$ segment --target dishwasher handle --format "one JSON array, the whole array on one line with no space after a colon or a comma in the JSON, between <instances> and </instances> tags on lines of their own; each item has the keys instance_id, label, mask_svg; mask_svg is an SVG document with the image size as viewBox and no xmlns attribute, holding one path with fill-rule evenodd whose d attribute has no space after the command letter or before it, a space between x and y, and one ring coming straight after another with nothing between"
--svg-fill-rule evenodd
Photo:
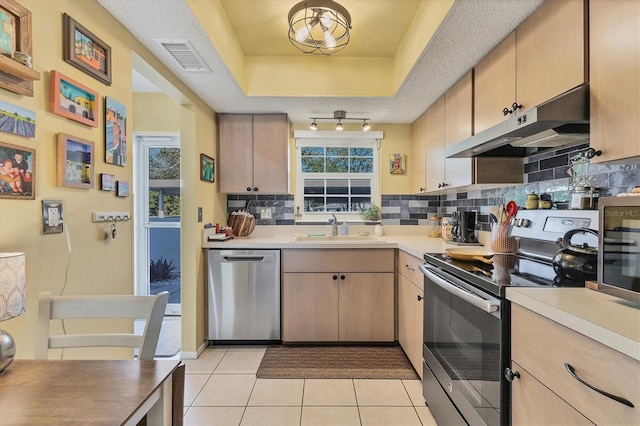
<instances>
[{"instance_id":1,"label":"dishwasher handle","mask_svg":"<svg viewBox=\"0 0 640 426\"><path fill-rule=\"evenodd\" d=\"M428 267L424 265L419 265L420 269L426 277L443 289L471 304L476 307L481 309L488 313L493 313L499 310L499 301L487 300L467 290L466 290L443 278L439 275L435 273Z\"/></svg>"},{"instance_id":2,"label":"dishwasher handle","mask_svg":"<svg viewBox=\"0 0 640 426\"><path fill-rule=\"evenodd\" d=\"M227 262L245 262L249 263L262 262L265 260L265 256L245 255L233 255L229 256L223 256L224 261Z\"/></svg>"}]
</instances>

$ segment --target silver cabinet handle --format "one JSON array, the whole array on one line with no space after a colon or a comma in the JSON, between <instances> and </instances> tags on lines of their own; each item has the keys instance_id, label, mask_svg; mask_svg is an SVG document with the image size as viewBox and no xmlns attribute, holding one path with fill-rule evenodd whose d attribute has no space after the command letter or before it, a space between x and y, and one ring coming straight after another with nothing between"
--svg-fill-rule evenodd
<instances>
[{"instance_id":1,"label":"silver cabinet handle","mask_svg":"<svg viewBox=\"0 0 640 426\"><path fill-rule=\"evenodd\" d=\"M569 364L565 362L564 366L571 376L577 380L581 383L593 390L605 396L623 404L630 407L634 407L633 403L626 399L612 394L602 390L592 385L585 381L577 375L573 367Z\"/></svg>"},{"instance_id":2,"label":"silver cabinet handle","mask_svg":"<svg viewBox=\"0 0 640 426\"><path fill-rule=\"evenodd\" d=\"M413 271L415 271L415 268L414 267L410 267L407 263L405 266L408 270Z\"/></svg>"}]
</instances>

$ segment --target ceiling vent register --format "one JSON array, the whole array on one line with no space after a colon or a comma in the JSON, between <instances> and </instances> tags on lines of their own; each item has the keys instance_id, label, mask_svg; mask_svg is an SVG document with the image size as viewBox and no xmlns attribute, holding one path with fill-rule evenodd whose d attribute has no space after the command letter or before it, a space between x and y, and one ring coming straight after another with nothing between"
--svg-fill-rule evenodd
<instances>
[{"instance_id":1,"label":"ceiling vent register","mask_svg":"<svg viewBox=\"0 0 640 426\"><path fill-rule=\"evenodd\" d=\"M154 40L162 46L184 71L189 72L209 72L210 68L205 63L201 57L195 50L188 40Z\"/></svg>"}]
</instances>

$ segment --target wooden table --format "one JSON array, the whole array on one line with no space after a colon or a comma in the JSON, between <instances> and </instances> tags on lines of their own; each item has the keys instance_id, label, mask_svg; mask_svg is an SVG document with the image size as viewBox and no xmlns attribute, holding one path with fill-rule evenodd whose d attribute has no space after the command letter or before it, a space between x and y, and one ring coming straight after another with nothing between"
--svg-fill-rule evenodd
<instances>
[{"instance_id":1,"label":"wooden table","mask_svg":"<svg viewBox=\"0 0 640 426\"><path fill-rule=\"evenodd\" d=\"M2 426L17 425L135 425L148 413L147 425L170 425L172 416L172 374L181 363L177 360L148 361L126 360L15 360L0 378L0 422Z\"/></svg>"}]
</instances>

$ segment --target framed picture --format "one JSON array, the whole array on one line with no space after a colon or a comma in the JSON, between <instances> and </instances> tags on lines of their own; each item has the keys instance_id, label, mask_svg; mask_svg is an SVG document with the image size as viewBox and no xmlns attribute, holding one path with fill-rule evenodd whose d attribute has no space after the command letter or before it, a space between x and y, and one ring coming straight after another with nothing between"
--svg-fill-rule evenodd
<instances>
[{"instance_id":1,"label":"framed picture","mask_svg":"<svg viewBox=\"0 0 640 426\"><path fill-rule=\"evenodd\" d=\"M63 214L62 201L58 200L42 200L42 234L48 234L63 233Z\"/></svg>"},{"instance_id":2,"label":"framed picture","mask_svg":"<svg viewBox=\"0 0 640 426\"><path fill-rule=\"evenodd\" d=\"M117 181L116 190L116 196L121 197L128 197L129 195L129 183L125 181Z\"/></svg>"},{"instance_id":3,"label":"framed picture","mask_svg":"<svg viewBox=\"0 0 640 426\"><path fill-rule=\"evenodd\" d=\"M13 104L4 101L0 101L0 131L30 138L35 137L36 117L36 113Z\"/></svg>"},{"instance_id":4,"label":"framed picture","mask_svg":"<svg viewBox=\"0 0 640 426\"><path fill-rule=\"evenodd\" d=\"M111 174L101 173L100 178L100 189L106 191L114 191L115 189L115 176Z\"/></svg>"},{"instance_id":5,"label":"framed picture","mask_svg":"<svg viewBox=\"0 0 640 426\"><path fill-rule=\"evenodd\" d=\"M390 174L405 174L406 170L406 155L402 154L390 154Z\"/></svg>"},{"instance_id":6,"label":"framed picture","mask_svg":"<svg viewBox=\"0 0 640 426\"><path fill-rule=\"evenodd\" d=\"M61 186L90 189L94 187L93 173L94 167L94 142L66 134L58 133L57 183Z\"/></svg>"},{"instance_id":7,"label":"framed picture","mask_svg":"<svg viewBox=\"0 0 640 426\"><path fill-rule=\"evenodd\" d=\"M7 9L4 5L0 3L0 54L10 57L12 57L16 49L16 15Z\"/></svg>"},{"instance_id":8,"label":"framed picture","mask_svg":"<svg viewBox=\"0 0 640 426\"><path fill-rule=\"evenodd\" d=\"M94 34L65 13L63 14L64 36L63 44L64 48L64 60L72 65L104 83L110 86L112 81L111 68L111 48L104 42Z\"/></svg>"},{"instance_id":9,"label":"framed picture","mask_svg":"<svg viewBox=\"0 0 640 426\"><path fill-rule=\"evenodd\" d=\"M81 123L93 127L98 127L99 100L99 96L97 92L68 77L57 71L51 71L50 100L50 108L53 113Z\"/></svg>"},{"instance_id":10,"label":"framed picture","mask_svg":"<svg viewBox=\"0 0 640 426\"><path fill-rule=\"evenodd\" d=\"M215 160L212 158L202 153L200 155L200 179L204 181L211 182L215 182Z\"/></svg>"},{"instance_id":11,"label":"framed picture","mask_svg":"<svg viewBox=\"0 0 640 426\"><path fill-rule=\"evenodd\" d=\"M0 199L27 199L31 200L35 199L36 179L35 181L36 159L35 150L23 147L0 142Z\"/></svg>"},{"instance_id":12,"label":"framed picture","mask_svg":"<svg viewBox=\"0 0 640 426\"><path fill-rule=\"evenodd\" d=\"M105 97L105 162L111 164L122 166L126 166L126 107L109 97Z\"/></svg>"},{"instance_id":13,"label":"framed picture","mask_svg":"<svg viewBox=\"0 0 640 426\"><path fill-rule=\"evenodd\" d=\"M39 79L39 73L27 65L28 61L23 62L8 58L17 58L16 52L20 52L21 57L32 57L32 20L30 11L14 0L0 0L0 52L2 67L5 73L0 75L0 87L23 96L33 96L33 79ZM26 79L16 77L11 74L13 67L18 67L21 73L25 73L30 76Z\"/></svg>"}]
</instances>

